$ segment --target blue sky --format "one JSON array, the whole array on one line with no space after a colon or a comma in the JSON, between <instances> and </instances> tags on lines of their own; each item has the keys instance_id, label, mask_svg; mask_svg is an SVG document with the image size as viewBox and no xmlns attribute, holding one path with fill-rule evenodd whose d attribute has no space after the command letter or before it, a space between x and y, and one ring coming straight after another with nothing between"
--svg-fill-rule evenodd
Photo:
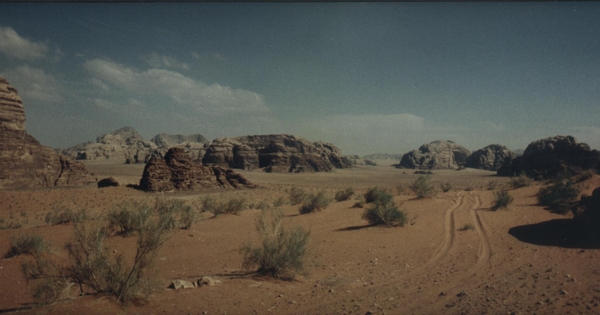
<instances>
[{"instance_id":1,"label":"blue sky","mask_svg":"<svg viewBox=\"0 0 600 315\"><path fill-rule=\"evenodd\" d=\"M594 3L44 3L0 3L0 74L19 90L26 109L28 132L45 145L65 148L127 125L136 128L147 140L159 133L204 134L208 139L253 134L286 133L337 144L345 154L404 153L437 139L453 140L473 151L495 142L513 149L525 148L531 141L559 134L570 134L596 149L600 148L600 21L600 4Z\"/></svg>"}]
</instances>

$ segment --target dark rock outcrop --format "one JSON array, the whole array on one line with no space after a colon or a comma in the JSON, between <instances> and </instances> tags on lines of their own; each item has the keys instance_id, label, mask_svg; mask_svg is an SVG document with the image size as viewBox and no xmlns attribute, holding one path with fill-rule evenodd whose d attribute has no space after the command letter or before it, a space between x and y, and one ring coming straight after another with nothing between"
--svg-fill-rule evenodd
<instances>
[{"instance_id":1,"label":"dark rock outcrop","mask_svg":"<svg viewBox=\"0 0 600 315\"><path fill-rule=\"evenodd\" d=\"M343 157L340 149L330 143L316 142L312 143L303 138L290 135L255 135L230 138L223 138L215 139L207 149L202 162L207 165L212 165L249 170L260 168L267 172L317 172L330 171L336 168L347 168L352 166Z\"/></svg>"},{"instance_id":2,"label":"dark rock outcrop","mask_svg":"<svg viewBox=\"0 0 600 315\"><path fill-rule=\"evenodd\" d=\"M87 171L84 165L66 156L57 153L52 149L42 145L33 137L25 131L25 111L16 89L10 85L6 79L0 77L0 188L51 188L60 186L88 184L96 181Z\"/></svg>"},{"instance_id":3,"label":"dark rock outcrop","mask_svg":"<svg viewBox=\"0 0 600 315\"><path fill-rule=\"evenodd\" d=\"M564 173L575 175L583 169L598 168L600 165L600 152L593 150L585 143L578 143L574 137L570 136L562 136L558 136L537 140L529 144L524 152L522 157L515 158L510 164L505 165L499 169L497 174L501 176L514 176L523 173L532 178L537 179L544 179L551 178Z\"/></svg>"},{"instance_id":4,"label":"dark rock outcrop","mask_svg":"<svg viewBox=\"0 0 600 315\"><path fill-rule=\"evenodd\" d=\"M457 169L466 164L467 159L470 154L469 150L451 141L444 141L438 140L421 146L418 150L414 150L404 154L400 162L396 167L399 168L437 169Z\"/></svg>"},{"instance_id":5,"label":"dark rock outcrop","mask_svg":"<svg viewBox=\"0 0 600 315\"><path fill-rule=\"evenodd\" d=\"M492 170L496 171L502 166L511 162L516 156L514 152L510 150L506 147L498 144L493 144L485 147L481 149L475 151L468 157L466 162L465 167L475 168L488 170Z\"/></svg>"},{"instance_id":6,"label":"dark rock outcrop","mask_svg":"<svg viewBox=\"0 0 600 315\"><path fill-rule=\"evenodd\" d=\"M119 186L119 182L113 178L111 177L107 178L105 178L99 181L98 182L97 184L98 188L113 187L117 187Z\"/></svg>"},{"instance_id":7,"label":"dark rock outcrop","mask_svg":"<svg viewBox=\"0 0 600 315\"><path fill-rule=\"evenodd\" d=\"M181 148L172 148L166 153L164 158L158 157L152 157L145 167L139 187L142 190L152 192L178 190L186 191L189 190L197 190L213 188L240 188L244 187L251 188L256 187L241 175L234 172L230 169L226 169L216 166L205 166L194 162L188 154Z\"/></svg>"}]
</instances>

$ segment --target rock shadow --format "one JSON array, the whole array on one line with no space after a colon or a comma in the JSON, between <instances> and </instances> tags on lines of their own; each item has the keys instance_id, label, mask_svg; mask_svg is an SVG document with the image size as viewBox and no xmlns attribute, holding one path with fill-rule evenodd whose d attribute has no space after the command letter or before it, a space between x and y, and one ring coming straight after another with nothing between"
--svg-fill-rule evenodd
<instances>
[{"instance_id":1,"label":"rock shadow","mask_svg":"<svg viewBox=\"0 0 600 315\"><path fill-rule=\"evenodd\" d=\"M600 239L591 237L583 233L579 224L575 221L571 219L556 219L534 224L525 225L514 227L509 229L508 233L520 241L536 245L547 246L554 246L566 248L600 249Z\"/></svg>"}]
</instances>

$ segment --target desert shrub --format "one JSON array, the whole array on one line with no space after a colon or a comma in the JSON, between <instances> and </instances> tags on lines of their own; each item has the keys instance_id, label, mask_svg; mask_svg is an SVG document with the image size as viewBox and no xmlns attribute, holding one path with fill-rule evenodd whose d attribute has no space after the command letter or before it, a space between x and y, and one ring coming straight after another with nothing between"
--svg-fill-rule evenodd
<instances>
[{"instance_id":1,"label":"desert shrub","mask_svg":"<svg viewBox=\"0 0 600 315\"><path fill-rule=\"evenodd\" d=\"M472 224L468 223L467 223L464 225L458 230L461 231L474 230L475 228Z\"/></svg>"},{"instance_id":2,"label":"desert shrub","mask_svg":"<svg viewBox=\"0 0 600 315\"><path fill-rule=\"evenodd\" d=\"M406 191L406 189L404 185L400 184L399 183L396 187L396 193L399 195L403 195Z\"/></svg>"},{"instance_id":3,"label":"desert shrub","mask_svg":"<svg viewBox=\"0 0 600 315\"><path fill-rule=\"evenodd\" d=\"M118 234L128 235L141 229L141 228L150 217L154 211L154 209L147 205L142 203L133 202L131 203L122 203L108 213L107 217L108 223L108 228L111 230L116 230ZM173 224L172 220L166 220L165 224L169 227Z\"/></svg>"},{"instance_id":4,"label":"desert shrub","mask_svg":"<svg viewBox=\"0 0 600 315\"><path fill-rule=\"evenodd\" d=\"M487 189L490 190L495 190L498 185L498 181L496 180L490 180L487 184Z\"/></svg>"},{"instance_id":5,"label":"desert shrub","mask_svg":"<svg viewBox=\"0 0 600 315\"><path fill-rule=\"evenodd\" d=\"M58 207L54 206L52 211L47 213L44 220L46 224L54 225L72 223L83 221L88 219L87 213L85 209L82 209L78 211L75 211L67 207Z\"/></svg>"},{"instance_id":6,"label":"desert shrub","mask_svg":"<svg viewBox=\"0 0 600 315\"><path fill-rule=\"evenodd\" d=\"M471 185L467 185L464 189L466 191L473 191L474 189L475 188Z\"/></svg>"},{"instance_id":7,"label":"desert shrub","mask_svg":"<svg viewBox=\"0 0 600 315\"><path fill-rule=\"evenodd\" d=\"M444 182L446 183L442 183L441 182L440 187L444 193L450 191L452 187L450 183L448 182Z\"/></svg>"},{"instance_id":8,"label":"desert shrub","mask_svg":"<svg viewBox=\"0 0 600 315\"><path fill-rule=\"evenodd\" d=\"M328 206L330 201L327 197L324 191L320 191L315 195L311 194L306 198L299 211L301 215L302 214L310 213L320 211L324 209Z\"/></svg>"},{"instance_id":9,"label":"desert shrub","mask_svg":"<svg viewBox=\"0 0 600 315\"><path fill-rule=\"evenodd\" d=\"M519 176L515 177L511 177L510 184L514 189L518 188L530 186L532 179L528 177L527 176L526 174L522 173Z\"/></svg>"},{"instance_id":10,"label":"desert shrub","mask_svg":"<svg viewBox=\"0 0 600 315\"><path fill-rule=\"evenodd\" d=\"M571 205L579 195L580 189L570 180L563 180L547 186L540 189L537 195L538 201L540 205L546 206L553 212L562 214L566 214L570 209Z\"/></svg>"},{"instance_id":11,"label":"desert shrub","mask_svg":"<svg viewBox=\"0 0 600 315\"><path fill-rule=\"evenodd\" d=\"M431 183L430 182L430 177L428 176L419 176L409 187L417 196L418 198L422 198L429 197L435 194L435 190Z\"/></svg>"},{"instance_id":12,"label":"desert shrub","mask_svg":"<svg viewBox=\"0 0 600 315\"><path fill-rule=\"evenodd\" d=\"M348 200L354 194L354 190L351 188L346 188L346 189L342 191L338 191L335 195L335 200L339 202L342 201Z\"/></svg>"},{"instance_id":13,"label":"desert shrub","mask_svg":"<svg viewBox=\"0 0 600 315\"><path fill-rule=\"evenodd\" d=\"M264 210L270 209L271 207L268 203L263 200L262 200L257 204L254 205L255 209Z\"/></svg>"},{"instance_id":14,"label":"desert shrub","mask_svg":"<svg viewBox=\"0 0 600 315\"><path fill-rule=\"evenodd\" d=\"M24 255L29 254L29 255L38 256L45 252L49 251L49 245L47 241L41 236L32 234L23 234L19 235L12 235L11 238L9 250L7 252L3 257L8 258L20 255Z\"/></svg>"},{"instance_id":15,"label":"desert shrub","mask_svg":"<svg viewBox=\"0 0 600 315\"><path fill-rule=\"evenodd\" d=\"M364 195L364 201L367 203L371 203L380 198L381 195L386 193L384 190L380 189L377 187L372 187L371 189L370 187Z\"/></svg>"},{"instance_id":16,"label":"desert shrub","mask_svg":"<svg viewBox=\"0 0 600 315\"><path fill-rule=\"evenodd\" d=\"M501 208L505 208L513 201L513 197L509 194L507 190L503 190L495 192L495 198L494 203L492 207L493 210L497 210Z\"/></svg>"},{"instance_id":17,"label":"desert shrub","mask_svg":"<svg viewBox=\"0 0 600 315\"><path fill-rule=\"evenodd\" d=\"M197 215L196 211L182 200L174 199L169 199L158 197L155 201L154 209L161 219L166 221L167 227L174 228L189 229L196 219Z\"/></svg>"},{"instance_id":18,"label":"desert shrub","mask_svg":"<svg viewBox=\"0 0 600 315\"><path fill-rule=\"evenodd\" d=\"M304 201L308 196L306 192L302 189L297 187L292 187L290 190L289 196L290 200L290 204L293 205L299 204L304 202Z\"/></svg>"},{"instance_id":19,"label":"desert shrub","mask_svg":"<svg viewBox=\"0 0 600 315\"><path fill-rule=\"evenodd\" d=\"M432 171L426 170L418 170L413 173L415 174L428 175L432 175L433 173Z\"/></svg>"},{"instance_id":20,"label":"desert shrub","mask_svg":"<svg viewBox=\"0 0 600 315\"><path fill-rule=\"evenodd\" d=\"M589 179L593 178L594 175L596 175L596 170L592 168L592 169L583 170L579 172L577 180L577 182L582 182Z\"/></svg>"},{"instance_id":21,"label":"desert shrub","mask_svg":"<svg viewBox=\"0 0 600 315\"><path fill-rule=\"evenodd\" d=\"M351 207L354 208L363 208L364 206L364 201L360 200L362 201L359 201L355 202L353 206Z\"/></svg>"},{"instance_id":22,"label":"desert shrub","mask_svg":"<svg viewBox=\"0 0 600 315\"><path fill-rule=\"evenodd\" d=\"M284 197L283 196L279 196L273 203L274 208L275 207L279 207L287 203L286 202L286 201Z\"/></svg>"},{"instance_id":23,"label":"desert shrub","mask_svg":"<svg viewBox=\"0 0 600 315\"><path fill-rule=\"evenodd\" d=\"M3 218L0 218L0 230L15 229L17 229L22 227L22 224L18 222L12 222L14 221L9 222L5 222L7 221Z\"/></svg>"},{"instance_id":24,"label":"desert shrub","mask_svg":"<svg viewBox=\"0 0 600 315\"><path fill-rule=\"evenodd\" d=\"M375 225L385 224L388 226L404 226L407 221L407 217L404 212L398 209L395 204L390 193L384 192L378 195L377 199L373 201L373 205L365 210L363 214L363 219L367 220L370 224Z\"/></svg>"},{"instance_id":25,"label":"desert shrub","mask_svg":"<svg viewBox=\"0 0 600 315\"><path fill-rule=\"evenodd\" d=\"M261 247L253 247L251 243L244 245L240 251L243 255L243 269L250 269L256 268L256 273L277 278L292 280L296 274L305 274L305 263L308 252L308 245L310 241L310 232L301 227L296 227L288 230L282 225L283 213L280 209L275 211L263 211L257 221L256 228L262 238Z\"/></svg>"},{"instance_id":26,"label":"desert shrub","mask_svg":"<svg viewBox=\"0 0 600 315\"><path fill-rule=\"evenodd\" d=\"M203 199L202 204L203 211L213 212L214 217L217 217L223 214L237 214L244 209L246 202L245 198L232 198L225 200L218 200L208 196Z\"/></svg>"}]
</instances>

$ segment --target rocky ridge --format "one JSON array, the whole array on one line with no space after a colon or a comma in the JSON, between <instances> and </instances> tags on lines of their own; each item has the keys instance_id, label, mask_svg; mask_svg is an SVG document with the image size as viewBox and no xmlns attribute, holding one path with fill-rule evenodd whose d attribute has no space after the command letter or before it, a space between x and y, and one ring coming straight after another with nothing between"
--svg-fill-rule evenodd
<instances>
[{"instance_id":1,"label":"rocky ridge","mask_svg":"<svg viewBox=\"0 0 600 315\"><path fill-rule=\"evenodd\" d=\"M428 169L456 169L465 166L467 159L470 154L469 150L451 141L447 140L447 141L438 140L430 143L422 145L418 150L414 150L404 154L399 164L396 165L397 168Z\"/></svg>"},{"instance_id":2,"label":"rocky ridge","mask_svg":"<svg viewBox=\"0 0 600 315\"><path fill-rule=\"evenodd\" d=\"M330 171L336 168L346 168L351 167L350 162L344 159L340 149L332 144L320 142L312 143L303 138L292 135L257 135L215 139L208 147L202 162L207 165L211 165L248 170L255 169L262 169L267 172L322 172Z\"/></svg>"},{"instance_id":3,"label":"rocky ridge","mask_svg":"<svg viewBox=\"0 0 600 315\"><path fill-rule=\"evenodd\" d=\"M42 145L33 137L26 132L25 125L25 111L20 97L16 88L12 87L6 79L0 77L0 188L51 188L59 186L78 185L91 183L95 180L87 171L84 165L66 156L57 153L52 149Z\"/></svg>"},{"instance_id":4,"label":"rocky ridge","mask_svg":"<svg viewBox=\"0 0 600 315\"><path fill-rule=\"evenodd\" d=\"M216 188L252 188L256 186L254 185L241 175L236 173L232 170L216 166L205 166L195 162L191 158L183 149L178 147L169 149L164 158L155 156L151 158L145 167L142 178L139 185L139 189L150 192L170 191L174 190L189 191Z\"/></svg>"},{"instance_id":5,"label":"rocky ridge","mask_svg":"<svg viewBox=\"0 0 600 315\"><path fill-rule=\"evenodd\" d=\"M498 144L493 144L485 147L481 149L475 151L468 157L466 162L465 167L475 168L489 170L497 170L504 165L510 163L516 156L514 152L510 150L506 147Z\"/></svg>"}]
</instances>

